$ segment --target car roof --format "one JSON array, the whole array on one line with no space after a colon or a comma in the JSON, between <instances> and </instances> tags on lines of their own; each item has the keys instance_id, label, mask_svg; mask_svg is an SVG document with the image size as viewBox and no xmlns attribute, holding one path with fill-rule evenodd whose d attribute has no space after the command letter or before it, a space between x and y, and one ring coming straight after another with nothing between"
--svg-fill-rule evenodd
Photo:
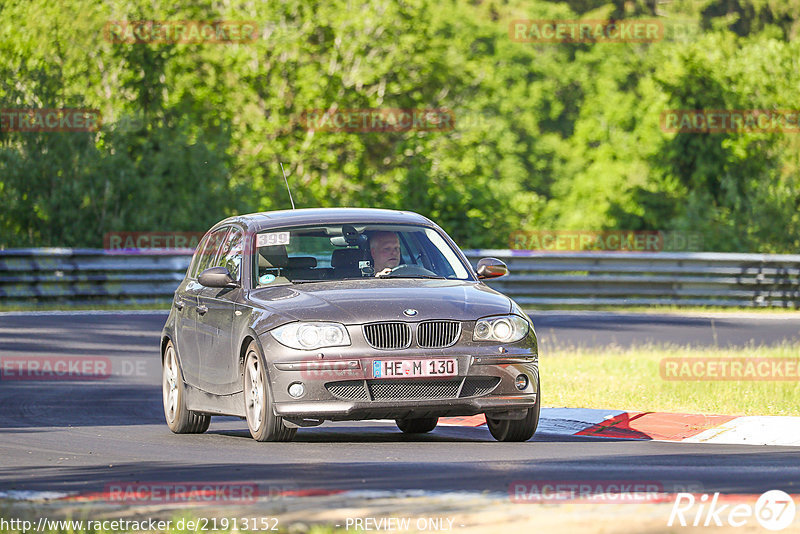
<instances>
[{"instance_id":1,"label":"car roof","mask_svg":"<svg viewBox=\"0 0 800 534\"><path fill-rule=\"evenodd\" d=\"M234 216L219 222L214 227L232 223L242 224L248 231L258 232L262 230L276 227L321 224L365 223L370 224L420 224L426 226L436 227L435 223L422 215L409 211L403 211L369 208L306 208L300 209L273 211Z\"/></svg>"}]
</instances>

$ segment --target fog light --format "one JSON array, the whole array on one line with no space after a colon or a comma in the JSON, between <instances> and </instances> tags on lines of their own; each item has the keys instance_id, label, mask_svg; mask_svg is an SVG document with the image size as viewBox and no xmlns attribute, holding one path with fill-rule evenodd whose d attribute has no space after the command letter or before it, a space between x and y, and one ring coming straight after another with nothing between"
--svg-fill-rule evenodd
<instances>
[{"instance_id":1,"label":"fog light","mask_svg":"<svg viewBox=\"0 0 800 534\"><path fill-rule=\"evenodd\" d=\"M289 386L288 391L289 395L295 398L299 398L303 396L305 392L305 386L301 383L294 383Z\"/></svg>"},{"instance_id":2,"label":"fog light","mask_svg":"<svg viewBox=\"0 0 800 534\"><path fill-rule=\"evenodd\" d=\"M523 374L521 374L516 377L515 382L515 386L516 386L518 390L524 390L528 385L528 379L527 375Z\"/></svg>"}]
</instances>

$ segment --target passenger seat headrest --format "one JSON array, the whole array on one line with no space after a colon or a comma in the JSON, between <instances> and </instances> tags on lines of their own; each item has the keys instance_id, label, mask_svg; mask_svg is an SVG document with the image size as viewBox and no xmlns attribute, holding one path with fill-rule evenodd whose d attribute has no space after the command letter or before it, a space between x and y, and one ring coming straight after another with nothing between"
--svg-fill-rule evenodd
<instances>
[{"instance_id":1,"label":"passenger seat headrest","mask_svg":"<svg viewBox=\"0 0 800 534\"><path fill-rule=\"evenodd\" d=\"M312 256L299 256L297 257L292 257L288 258L288 264L289 268L294 269L302 269L315 268L317 265L317 259Z\"/></svg>"},{"instance_id":2,"label":"passenger seat headrest","mask_svg":"<svg viewBox=\"0 0 800 534\"><path fill-rule=\"evenodd\" d=\"M288 266L289 261L285 245L274 245L274 246L259 247L259 267L263 267L284 268Z\"/></svg>"}]
</instances>

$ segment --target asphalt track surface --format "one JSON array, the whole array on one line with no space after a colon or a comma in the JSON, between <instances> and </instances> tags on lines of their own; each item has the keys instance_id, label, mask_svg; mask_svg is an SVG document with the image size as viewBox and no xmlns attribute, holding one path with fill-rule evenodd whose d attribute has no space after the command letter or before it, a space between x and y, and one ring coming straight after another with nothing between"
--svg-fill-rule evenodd
<instances>
[{"instance_id":1,"label":"asphalt track surface","mask_svg":"<svg viewBox=\"0 0 800 534\"><path fill-rule=\"evenodd\" d=\"M234 418L214 418L206 435L173 435L162 422L158 337L165 313L102 314L0 315L0 358L71 356L109 358L113 376L80 382L0 380L0 491L19 490L74 492L100 492L120 482L201 482L246 480L274 490L401 490L458 491L506 493L512 481L530 480L656 481L666 486L686 484L706 492L757 494L774 488L797 494L800 484L800 448L628 441L538 433L527 443L495 443L485 427L439 427L431 434L413 438L400 433L395 426L384 422L338 423L300 430L292 443L258 443L250 439L245 422ZM713 333L709 318L591 313L552 313L533 315L544 351L553 344L598 345L656 342L722 346L773 343L800 338L800 318L716 318Z\"/></svg>"}]
</instances>

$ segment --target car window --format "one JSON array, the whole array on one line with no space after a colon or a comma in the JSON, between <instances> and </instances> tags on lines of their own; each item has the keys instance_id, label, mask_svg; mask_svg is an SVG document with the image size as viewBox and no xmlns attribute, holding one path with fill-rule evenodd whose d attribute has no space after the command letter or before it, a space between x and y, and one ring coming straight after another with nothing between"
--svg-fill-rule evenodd
<instances>
[{"instance_id":1,"label":"car window","mask_svg":"<svg viewBox=\"0 0 800 534\"><path fill-rule=\"evenodd\" d=\"M452 249L448 246L444 239L434 230L427 228L424 231L428 240L423 242L428 250L428 258L431 263L431 268L436 271L445 273L445 276L462 279L468 276L467 271Z\"/></svg>"},{"instance_id":2,"label":"car window","mask_svg":"<svg viewBox=\"0 0 800 534\"><path fill-rule=\"evenodd\" d=\"M196 263L192 273L192 278L196 278L200 273L214 265L214 261L218 254L222 245L225 241L225 237L229 229L227 226L216 230L206 236L196 252Z\"/></svg>"},{"instance_id":3,"label":"car window","mask_svg":"<svg viewBox=\"0 0 800 534\"><path fill-rule=\"evenodd\" d=\"M204 250L207 246L210 238L210 234L206 234L201 240L195 250L194 256L193 256L190 270L189 274L192 279L197 278L201 261L204 256Z\"/></svg>"},{"instance_id":4,"label":"car window","mask_svg":"<svg viewBox=\"0 0 800 534\"><path fill-rule=\"evenodd\" d=\"M433 229L414 225L368 224L336 224L272 229L256 234L253 287L291 283L301 283L372 278L376 276L387 277L470 279L470 275L454 249ZM399 252L393 252L392 239L399 247Z\"/></svg>"},{"instance_id":5,"label":"car window","mask_svg":"<svg viewBox=\"0 0 800 534\"><path fill-rule=\"evenodd\" d=\"M316 267L330 267L330 262L332 251L336 248L332 245L329 236L321 236L310 234L304 234L295 232L289 244L286 245L286 251L289 258L296 258L313 257L316 261Z\"/></svg>"},{"instance_id":6,"label":"car window","mask_svg":"<svg viewBox=\"0 0 800 534\"><path fill-rule=\"evenodd\" d=\"M239 280L240 269L243 249L243 236L242 231L237 228L232 228L226 237L220 253L214 263L214 266L221 266L227 268L234 280Z\"/></svg>"}]
</instances>

